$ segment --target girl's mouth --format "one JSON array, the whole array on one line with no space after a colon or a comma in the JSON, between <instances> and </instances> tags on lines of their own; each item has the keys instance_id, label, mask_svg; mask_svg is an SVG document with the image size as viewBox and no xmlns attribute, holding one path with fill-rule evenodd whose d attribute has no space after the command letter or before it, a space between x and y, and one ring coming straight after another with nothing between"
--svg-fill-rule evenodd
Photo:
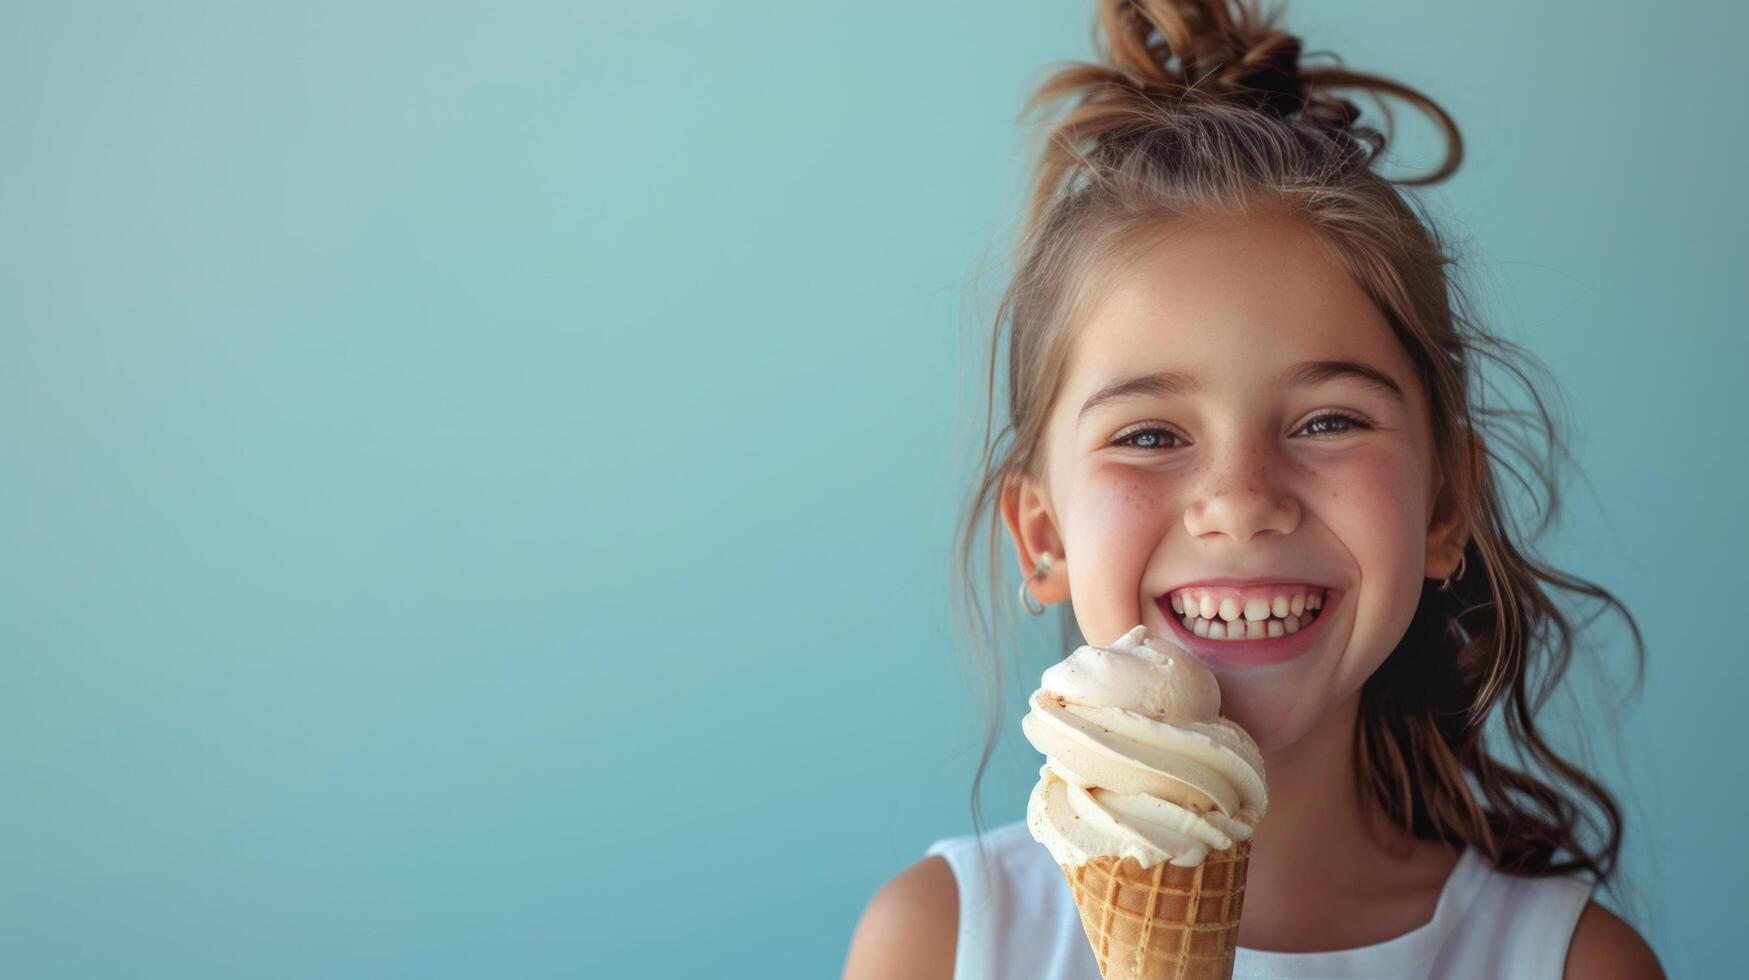
<instances>
[{"instance_id":1,"label":"girl's mouth","mask_svg":"<svg viewBox=\"0 0 1749 980\"><path fill-rule=\"evenodd\" d=\"M1184 614L1174 610L1170 596L1160 596L1155 602L1170 626L1174 641L1210 666L1243 667L1279 664L1305 655L1327 630L1323 624L1345 596L1343 590L1325 589L1320 608L1305 608L1301 614L1260 620L1207 618L1191 614L1200 610L1188 609Z\"/></svg>"}]
</instances>

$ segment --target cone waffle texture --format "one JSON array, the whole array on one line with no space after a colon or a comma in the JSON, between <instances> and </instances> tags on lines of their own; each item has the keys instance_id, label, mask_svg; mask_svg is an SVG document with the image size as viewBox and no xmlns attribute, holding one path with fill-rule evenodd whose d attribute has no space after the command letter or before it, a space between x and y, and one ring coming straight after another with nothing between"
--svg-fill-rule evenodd
<instances>
[{"instance_id":1,"label":"cone waffle texture","mask_svg":"<svg viewBox=\"0 0 1749 980\"><path fill-rule=\"evenodd\" d=\"M1191 868L1162 861L1145 870L1134 858L1102 857L1063 869L1104 980L1228 980L1232 974L1251 842L1243 840L1228 850L1210 852L1203 863Z\"/></svg>"}]
</instances>

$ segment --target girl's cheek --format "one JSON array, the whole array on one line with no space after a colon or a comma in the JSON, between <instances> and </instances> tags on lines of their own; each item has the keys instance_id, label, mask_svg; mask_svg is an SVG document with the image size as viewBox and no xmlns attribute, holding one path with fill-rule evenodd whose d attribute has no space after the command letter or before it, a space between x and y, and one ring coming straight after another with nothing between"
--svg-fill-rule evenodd
<instances>
[{"instance_id":1,"label":"girl's cheek","mask_svg":"<svg viewBox=\"0 0 1749 980\"><path fill-rule=\"evenodd\" d=\"M1345 690L1362 683L1395 647L1411 622L1421 593L1426 529L1422 501L1427 488L1411 462L1393 454L1382 454L1330 469L1323 487L1320 520L1327 525L1355 563L1361 589L1354 595L1349 646L1342 665L1344 677L1339 687Z\"/></svg>"},{"instance_id":2,"label":"girl's cheek","mask_svg":"<svg viewBox=\"0 0 1749 980\"><path fill-rule=\"evenodd\" d=\"M1422 546L1425 533L1420 506L1426 489L1416 477L1414 469L1393 456L1381 455L1377 457L1355 460L1351 465L1332 469L1323 476L1322 489L1333 523L1344 525L1354 538L1369 542L1375 555L1382 551L1416 551Z\"/></svg>"},{"instance_id":3,"label":"girl's cheek","mask_svg":"<svg viewBox=\"0 0 1749 980\"><path fill-rule=\"evenodd\" d=\"M1066 516L1065 533L1070 546L1071 596L1077 621L1090 642L1109 642L1143 620L1139 596L1143 580L1163 538L1168 532L1171 494L1158 475L1146 474L1135 467L1103 466L1086 469L1072 492L1072 512Z\"/></svg>"},{"instance_id":4,"label":"girl's cheek","mask_svg":"<svg viewBox=\"0 0 1749 980\"><path fill-rule=\"evenodd\" d=\"M1078 519L1084 523L1087 540L1117 539L1151 551L1158 540L1170 503L1170 487L1163 478L1137 467L1107 464L1091 467L1075 495Z\"/></svg>"}]
</instances>

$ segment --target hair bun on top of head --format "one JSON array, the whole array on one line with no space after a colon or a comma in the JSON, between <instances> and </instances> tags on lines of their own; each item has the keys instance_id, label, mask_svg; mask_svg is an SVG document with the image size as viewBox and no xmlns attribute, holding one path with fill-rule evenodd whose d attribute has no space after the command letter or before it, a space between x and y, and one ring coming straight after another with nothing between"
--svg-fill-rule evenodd
<instances>
[{"instance_id":1,"label":"hair bun on top of head","mask_svg":"<svg viewBox=\"0 0 1749 980\"><path fill-rule=\"evenodd\" d=\"M1431 184L1456 170L1463 150L1455 125L1441 107L1416 90L1386 78L1343 68L1333 53L1334 65L1303 66L1301 39L1279 27L1282 9L1258 10L1252 0L1097 0L1095 44L1102 56L1099 63L1076 62L1048 78L1027 102L1028 109L1077 93L1082 96L1080 108L1057 131L1073 143L1087 137L1097 144L1120 144L1144 134L1164 116L1188 104L1213 102L1241 105L1285 121L1310 126L1354 147L1356 159L1370 163L1386 147L1387 135L1376 128L1356 123L1361 111L1355 103L1330 92L1336 88L1370 89L1376 97L1391 94L1414 103L1436 118L1448 137L1447 159L1431 173L1393 181L1405 185ZM1390 110L1381 97L1377 102L1389 126Z\"/></svg>"},{"instance_id":2,"label":"hair bun on top of head","mask_svg":"<svg viewBox=\"0 0 1749 980\"><path fill-rule=\"evenodd\" d=\"M1316 125L1333 129L1350 129L1361 112L1352 102L1315 89L1320 70L1303 71L1300 62L1303 47L1299 38L1279 27L1281 9L1259 11L1243 0L1099 0L1099 21L1108 42L1108 61L1124 80L1146 94L1169 95L1184 99L1211 98L1241 104L1286 120L1297 115Z\"/></svg>"},{"instance_id":3,"label":"hair bun on top of head","mask_svg":"<svg viewBox=\"0 0 1749 980\"><path fill-rule=\"evenodd\" d=\"M1143 52L1128 50L1114 43L1113 59L1120 62L1142 54L1143 78L1158 68L1164 88L1232 100L1286 119L1307 106L1307 85L1299 64L1302 47L1300 40L1265 21L1252 24L1243 19L1249 12L1241 7L1241 18L1237 23L1224 19L1222 5L1173 7L1170 3L1157 5L1169 28L1178 26L1179 43L1157 44ZM1146 9L1127 3L1117 8L1127 15L1124 31L1114 37L1132 40L1145 33ZM1174 54L1179 62L1175 70L1169 65ZM1172 25L1173 14L1181 23Z\"/></svg>"}]
</instances>

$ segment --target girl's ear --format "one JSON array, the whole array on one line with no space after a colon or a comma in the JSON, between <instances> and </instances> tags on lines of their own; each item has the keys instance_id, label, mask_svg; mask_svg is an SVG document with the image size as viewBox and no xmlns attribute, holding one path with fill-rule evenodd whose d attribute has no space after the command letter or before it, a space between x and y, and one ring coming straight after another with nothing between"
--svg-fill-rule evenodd
<instances>
[{"instance_id":1,"label":"girl's ear","mask_svg":"<svg viewBox=\"0 0 1749 980\"><path fill-rule=\"evenodd\" d=\"M1047 497L1029 476L1011 476L1004 484L1000 497L1000 509L1015 546L1022 577L1027 579L1029 591L1043 604L1065 601L1069 595L1065 553ZM1050 556L1049 570L1041 577L1030 577L1038 568L1045 553Z\"/></svg>"},{"instance_id":2,"label":"girl's ear","mask_svg":"<svg viewBox=\"0 0 1749 980\"><path fill-rule=\"evenodd\" d=\"M1447 476L1438 492L1430 520L1427 539L1425 576L1437 580L1443 580L1457 569L1470 536L1469 515L1475 490L1480 484L1480 475L1486 459L1481 435L1465 426L1461 429L1463 446L1457 455L1460 461L1458 471Z\"/></svg>"}]
</instances>

